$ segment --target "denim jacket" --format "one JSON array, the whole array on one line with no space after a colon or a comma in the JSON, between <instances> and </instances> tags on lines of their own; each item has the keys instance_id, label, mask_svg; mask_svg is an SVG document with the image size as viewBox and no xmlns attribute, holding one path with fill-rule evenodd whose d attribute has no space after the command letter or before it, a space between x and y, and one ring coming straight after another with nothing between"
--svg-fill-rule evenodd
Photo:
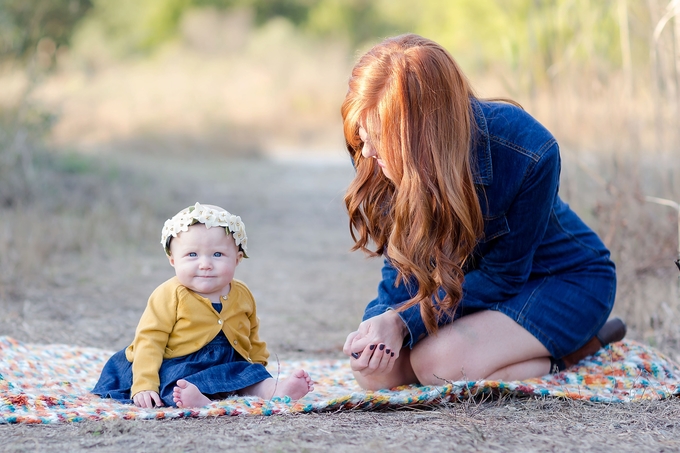
<instances>
[{"instance_id":1,"label":"denim jacket","mask_svg":"<svg viewBox=\"0 0 680 453\"><path fill-rule=\"evenodd\" d=\"M537 121L522 109L511 104L473 100L471 106L474 116L471 153L474 180L484 220L484 231L464 269L463 301L501 302L521 293L527 280L558 274L576 272L591 266L602 266L613 272L614 265L609 259L609 252L597 236L558 196L560 169L559 149L555 138ZM395 286L397 272L386 257L376 299L367 305L363 319L368 319L398 307L417 293L416 283L412 281ZM426 329L420 314L419 304L399 313L409 331L405 344L412 348L417 341L426 335ZM440 325L452 322L452 316L443 316L439 321ZM444 297L444 291L440 289L440 297Z\"/></svg>"}]
</instances>

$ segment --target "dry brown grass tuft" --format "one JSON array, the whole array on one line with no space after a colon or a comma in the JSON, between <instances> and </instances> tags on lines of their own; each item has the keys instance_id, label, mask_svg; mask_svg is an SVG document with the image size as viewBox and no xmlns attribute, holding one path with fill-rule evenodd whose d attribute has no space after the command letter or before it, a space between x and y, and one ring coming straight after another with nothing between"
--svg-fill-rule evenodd
<instances>
[{"instance_id":1,"label":"dry brown grass tuft","mask_svg":"<svg viewBox=\"0 0 680 453\"><path fill-rule=\"evenodd\" d=\"M205 447L235 451L336 451L341 452L374 451L433 452L448 451L504 452L527 451L673 451L680 448L680 405L678 401L633 404L597 405L555 400L505 400L482 403L472 409L460 403L433 410L416 410L369 412L348 411L329 413L263 417L226 417L198 420L89 422L63 426L0 426L0 432L6 441L4 451L92 451L113 452L122 450L133 452L164 450L198 451Z\"/></svg>"}]
</instances>

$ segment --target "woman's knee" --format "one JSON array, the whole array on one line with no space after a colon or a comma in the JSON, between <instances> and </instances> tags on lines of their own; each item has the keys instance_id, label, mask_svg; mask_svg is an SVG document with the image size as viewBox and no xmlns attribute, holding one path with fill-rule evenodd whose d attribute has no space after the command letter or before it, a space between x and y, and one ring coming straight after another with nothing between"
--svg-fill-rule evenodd
<instances>
[{"instance_id":1,"label":"woman's knee","mask_svg":"<svg viewBox=\"0 0 680 453\"><path fill-rule=\"evenodd\" d=\"M469 358L471 350L463 346L464 342L457 339L455 332L441 332L435 337L429 337L418 344L411 353L411 364L415 376L422 385L442 385L452 381L471 379L476 379L479 372L474 368L480 363Z\"/></svg>"},{"instance_id":2,"label":"woman's knee","mask_svg":"<svg viewBox=\"0 0 680 453\"><path fill-rule=\"evenodd\" d=\"M411 366L420 383L427 385L441 385L448 381L467 380L477 380L486 378L496 371L507 366L536 358L550 356L546 348L531 334L509 317L499 312L484 311L469 315L441 328L438 333L421 340L411 352Z\"/></svg>"}]
</instances>

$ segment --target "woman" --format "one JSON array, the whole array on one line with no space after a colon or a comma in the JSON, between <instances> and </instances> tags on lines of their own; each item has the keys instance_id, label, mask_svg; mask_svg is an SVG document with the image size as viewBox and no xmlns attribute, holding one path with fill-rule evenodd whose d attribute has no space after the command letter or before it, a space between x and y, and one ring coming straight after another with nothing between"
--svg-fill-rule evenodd
<instances>
[{"instance_id":1,"label":"woman","mask_svg":"<svg viewBox=\"0 0 680 453\"><path fill-rule=\"evenodd\" d=\"M360 386L371 390L413 383L432 385L460 379L516 380L541 376L579 360L609 342L623 338L626 326L619 320L605 324L613 306L616 286L615 268L603 243L558 196L560 161L558 145L550 133L517 105L505 102L487 102L477 99L460 69L448 52L436 43L411 33L385 40L363 55L353 69L342 111L346 144L357 171L345 197L355 250L386 257L376 299L368 304L360 328L348 336L344 348Z\"/></svg>"}]
</instances>

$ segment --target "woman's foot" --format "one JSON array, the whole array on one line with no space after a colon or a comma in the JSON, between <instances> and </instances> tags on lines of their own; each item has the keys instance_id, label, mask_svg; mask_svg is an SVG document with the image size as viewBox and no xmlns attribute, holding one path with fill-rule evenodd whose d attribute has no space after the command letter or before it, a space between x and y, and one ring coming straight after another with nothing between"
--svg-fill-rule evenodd
<instances>
[{"instance_id":1,"label":"woman's foot","mask_svg":"<svg viewBox=\"0 0 680 453\"><path fill-rule=\"evenodd\" d=\"M173 400L178 408L183 408L202 407L208 405L211 401L209 398L202 394L198 388L193 384L183 379L179 379L173 390Z\"/></svg>"},{"instance_id":2,"label":"woman's foot","mask_svg":"<svg viewBox=\"0 0 680 453\"><path fill-rule=\"evenodd\" d=\"M290 376L275 383L276 387L273 396L284 397L282 396L287 396L294 400L301 398L314 389L312 380L306 371L301 369L296 371Z\"/></svg>"},{"instance_id":3,"label":"woman's foot","mask_svg":"<svg viewBox=\"0 0 680 453\"><path fill-rule=\"evenodd\" d=\"M566 369L570 367L586 357L595 354L598 350L607 345L614 342L621 341L625 336L627 332L626 324L619 318L615 317L607 321L597 334L585 345L578 350L562 358L562 361Z\"/></svg>"}]
</instances>

